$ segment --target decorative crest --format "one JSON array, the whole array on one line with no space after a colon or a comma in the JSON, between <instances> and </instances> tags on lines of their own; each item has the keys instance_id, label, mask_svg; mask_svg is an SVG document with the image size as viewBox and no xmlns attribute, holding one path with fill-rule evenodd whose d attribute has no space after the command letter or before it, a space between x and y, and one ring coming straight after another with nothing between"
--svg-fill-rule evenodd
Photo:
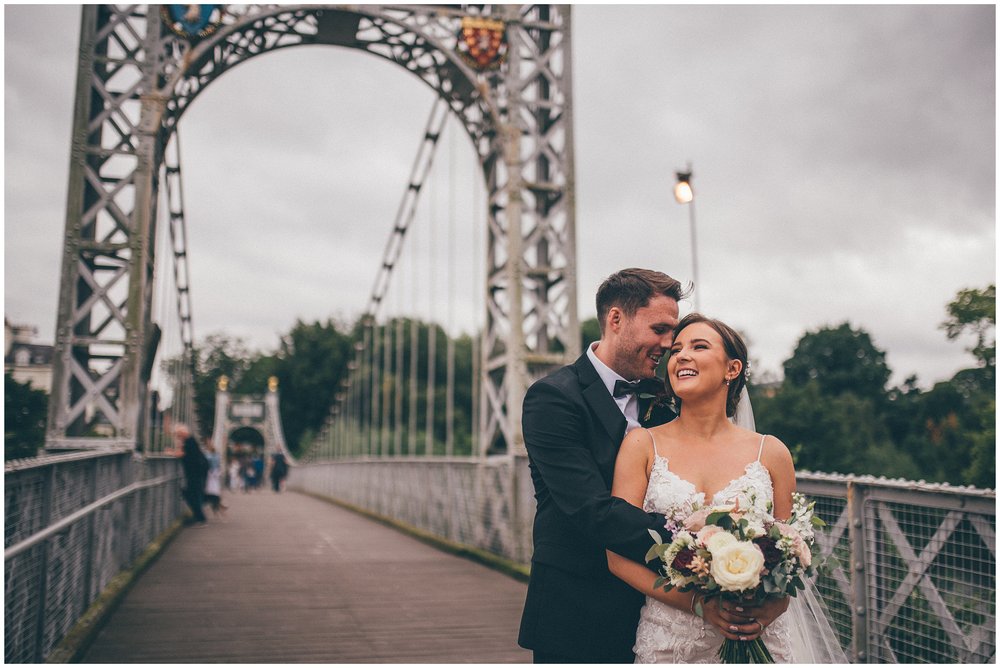
<instances>
[{"instance_id":1,"label":"decorative crest","mask_svg":"<svg viewBox=\"0 0 1000 668\"><path fill-rule=\"evenodd\" d=\"M175 34L187 39L197 39L206 37L214 33L222 23L224 9L222 5L210 4L170 4L161 6L161 13L166 24Z\"/></svg>"},{"instance_id":2,"label":"decorative crest","mask_svg":"<svg viewBox=\"0 0 1000 668\"><path fill-rule=\"evenodd\" d=\"M504 22L500 20L478 17L464 17L461 22L461 26L457 48L458 53L470 66L479 70L495 69L505 60L507 53L507 45Z\"/></svg>"}]
</instances>

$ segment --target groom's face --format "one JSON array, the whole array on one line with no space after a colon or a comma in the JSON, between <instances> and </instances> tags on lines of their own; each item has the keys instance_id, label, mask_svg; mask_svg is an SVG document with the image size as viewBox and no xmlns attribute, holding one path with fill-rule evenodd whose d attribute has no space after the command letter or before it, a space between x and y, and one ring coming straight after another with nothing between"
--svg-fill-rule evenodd
<instances>
[{"instance_id":1,"label":"groom's face","mask_svg":"<svg viewBox=\"0 0 1000 668\"><path fill-rule=\"evenodd\" d=\"M614 329L614 361L610 366L623 377L630 380L654 377L658 364L673 343L673 332L678 323L679 310L676 300L662 295L657 295L645 306L640 308L630 317L622 312L618 314L619 321Z\"/></svg>"}]
</instances>

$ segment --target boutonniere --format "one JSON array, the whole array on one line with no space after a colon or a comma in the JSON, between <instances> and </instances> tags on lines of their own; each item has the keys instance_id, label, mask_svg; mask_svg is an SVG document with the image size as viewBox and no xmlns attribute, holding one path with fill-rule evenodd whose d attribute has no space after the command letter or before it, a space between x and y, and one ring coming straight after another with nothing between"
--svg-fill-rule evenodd
<instances>
[{"instance_id":1,"label":"boutonniere","mask_svg":"<svg viewBox=\"0 0 1000 668\"><path fill-rule=\"evenodd\" d=\"M666 387L653 393L647 392L640 392L638 396L640 400L645 400L649 402L645 413L641 421L644 423L650 420L654 410L655 409L671 406L672 398Z\"/></svg>"}]
</instances>

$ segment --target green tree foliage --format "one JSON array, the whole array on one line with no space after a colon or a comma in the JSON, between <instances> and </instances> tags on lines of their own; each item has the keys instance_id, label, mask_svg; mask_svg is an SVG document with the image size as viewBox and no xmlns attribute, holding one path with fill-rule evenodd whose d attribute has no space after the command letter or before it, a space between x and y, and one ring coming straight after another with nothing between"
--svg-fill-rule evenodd
<instances>
[{"instance_id":1,"label":"green tree foliage","mask_svg":"<svg viewBox=\"0 0 1000 668\"><path fill-rule=\"evenodd\" d=\"M385 329L390 331L390 373L381 372L378 419L383 416L385 398L390 397L388 424L403 424L401 452L406 452L411 439L410 430L411 394L415 397L416 413L416 452L426 452L427 416L431 415L434 454L444 454L448 434L447 389L448 338L441 327L404 319L377 326L378 345L373 345L371 332L359 323L347 327L330 321L307 323L299 321L282 338L279 350L273 354L251 353L241 340L229 338L222 334L211 334L196 350L197 367L195 401L202 432L209 433L214 426L214 406L217 381L223 375L229 377L229 391L238 394L262 394L270 376L278 377L281 396L282 425L289 448L298 455L308 447L322 426L354 356L354 345L365 341L370 347L361 364L370 365L370 351L377 350L379 361L384 359ZM454 338L453 454L472 454L473 416L473 342L469 335ZM364 419L370 423L373 407L370 383L359 403ZM434 399L430 408L427 400L430 339L435 353L432 388ZM412 328L416 328L416 392L411 391ZM395 415L395 393L401 380L403 399L399 417ZM396 336L401 327L404 339L401 358L397 360Z\"/></svg>"},{"instance_id":2,"label":"green tree foliage","mask_svg":"<svg viewBox=\"0 0 1000 668\"><path fill-rule=\"evenodd\" d=\"M5 413L5 435L4 458L8 460L35 456L44 445L48 400L48 395L43 391L34 389L27 383L21 383L15 380L10 373L5 373L5 391L4 395Z\"/></svg>"},{"instance_id":3,"label":"green tree foliage","mask_svg":"<svg viewBox=\"0 0 1000 668\"><path fill-rule=\"evenodd\" d=\"M588 345L601 339L601 335L599 323L595 316L586 320L581 323L581 351L585 352Z\"/></svg>"},{"instance_id":4,"label":"green tree foliage","mask_svg":"<svg viewBox=\"0 0 1000 668\"><path fill-rule=\"evenodd\" d=\"M241 338L231 338L222 333L214 333L207 336L202 344L194 346L195 364L195 410L202 434L211 434L214 427L215 395L219 378L224 375L230 380L230 391L241 392L240 386L255 356ZM169 369L176 368L173 360L164 365ZM253 391L260 393L266 384Z\"/></svg>"},{"instance_id":5,"label":"green tree foliage","mask_svg":"<svg viewBox=\"0 0 1000 668\"><path fill-rule=\"evenodd\" d=\"M873 400L847 391L832 395L826 392L816 380L800 385L785 383L773 397L753 396L753 402L758 431L775 434L784 441L792 453L797 470L880 475L909 478L918 477L919 470L911 457L895 446Z\"/></svg>"},{"instance_id":6,"label":"green tree foliage","mask_svg":"<svg viewBox=\"0 0 1000 668\"><path fill-rule=\"evenodd\" d=\"M949 340L954 340L964 333L969 332L975 336L976 344L969 350L978 361L981 367L988 369L992 372L995 368L995 339L996 299L995 284L991 284L983 289L966 289L959 292L956 297L947 307L948 318L941 324Z\"/></svg>"},{"instance_id":7,"label":"green tree foliage","mask_svg":"<svg viewBox=\"0 0 1000 668\"><path fill-rule=\"evenodd\" d=\"M303 436L314 433L323 423L346 372L353 345L351 333L333 321L305 323L300 320L281 339L280 349L272 362L259 362L255 369L278 377L281 396L281 417L287 444L295 453L303 446Z\"/></svg>"},{"instance_id":8,"label":"green tree foliage","mask_svg":"<svg viewBox=\"0 0 1000 668\"><path fill-rule=\"evenodd\" d=\"M785 362L785 380L775 389L751 388L759 430L779 435L791 448L798 468L818 471L881 475L989 487L995 486L995 285L982 289L962 290L947 307L948 318L941 326L952 341L964 333L972 333L976 344L969 349L978 364L923 392L919 389L916 376L909 377L900 387L884 389L890 373L883 352L876 348L867 333L844 324L803 335L790 359Z\"/></svg>"},{"instance_id":9,"label":"green tree foliage","mask_svg":"<svg viewBox=\"0 0 1000 668\"><path fill-rule=\"evenodd\" d=\"M779 436L788 444L801 470L881 475L993 487L995 479L995 340L990 329L995 326L994 286L984 290L963 290L948 307L948 318L942 326L951 340L966 332L974 334L976 343L970 350L978 364L925 392L919 389L916 376L909 378L898 388L885 389L891 371L868 333L846 323L804 334L784 367L785 379L779 384L750 385L759 430ZM403 319L376 326L376 336L360 322L351 325L296 322L274 354L250 353L242 342L213 334L198 349L197 406L204 430L212 427L215 388L220 374L228 375L233 393L264 393L269 376L278 376L282 395L282 420L289 446L301 453L320 431L359 342L369 345L359 363L369 371L355 379L354 395L362 424L370 426L375 405L372 394L370 368L373 351L384 361L386 329L390 336L390 372L379 372L377 423L387 416L389 426L401 425L398 441L393 434L377 440L376 451L423 454L426 450L429 409L434 454L443 454L447 437L447 365L449 340L441 326ZM454 339L454 455L471 454L474 429L473 398L478 382L473 375L473 339L467 335ZM581 348L601 337L596 318L581 322ZM428 348L433 345L435 362L430 370ZM416 354L416 377L411 379L414 350ZM403 330L402 351L397 344L398 331ZM433 402L426 401L432 377Z\"/></svg>"},{"instance_id":10,"label":"green tree foliage","mask_svg":"<svg viewBox=\"0 0 1000 668\"><path fill-rule=\"evenodd\" d=\"M863 330L855 330L846 322L835 328L826 328L804 335L799 341L792 357L784 363L785 380L793 385L802 387L811 381L817 382L824 395L833 396L850 393L875 400L883 396L891 372L885 361L885 353L875 347L869 335Z\"/></svg>"},{"instance_id":11,"label":"green tree foliage","mask_svg":"<svg viewBox=\"0 0 1000 668\"><path fill-rule=\"evenodd\" d=\"M385 329L390 331L390 373L380 371L376 424L386 418L390 426L400 425L398 444L393 434L375 446L377 451L393 452L422 454L427 451L429 415L432 436L430 440L433 454L445 454L448 435L447 405L448 353L449 342L446 332L439 326L408 319L395 319L375 328L375 335L359 327L354 335L368 346L360 362L362 374L355 379L358 405L354 409L360 413L362 423L370 425L375 407L371 391L370 360L373 353L384 360ZM473 431L473 394L476 388L476 380L473 376L473 338L464 334L452 340L454 365L452 455L472 455ZM402 332L402 354L397 360L397 335ZM428 373L431 347L434 351L433 372ZM402 392L398 416L395 397ZM433 400L428 402L428 393L431 389ZM416 362L415 375L412 364L414 358Z\"/></svg>"}]
</instances>

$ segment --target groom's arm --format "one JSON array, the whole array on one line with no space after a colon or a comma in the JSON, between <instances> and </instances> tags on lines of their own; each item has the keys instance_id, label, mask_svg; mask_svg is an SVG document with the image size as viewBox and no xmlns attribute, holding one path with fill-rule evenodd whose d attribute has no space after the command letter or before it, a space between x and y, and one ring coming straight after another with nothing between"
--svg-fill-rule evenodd
<instances>
[{"instance_id":1,"label":"groom's arm","mask_svg":"<svg viewBox=\"0 0 1000 668\"><path fill-rule=\"evenodd\" d=\"M581 407L573 402L556 386L542 382L533 385L526 394L523 407L522 426L526 448L554 503L576 528L591 540L627 558L644 563L645 554L653 543L648 529L654 529L665 535L665 518L659 514L646 512L619 498L613 497L588 445L588 437L585 430L590 421L588 414L581 414Z\"/></svg>"}]
</instances>

